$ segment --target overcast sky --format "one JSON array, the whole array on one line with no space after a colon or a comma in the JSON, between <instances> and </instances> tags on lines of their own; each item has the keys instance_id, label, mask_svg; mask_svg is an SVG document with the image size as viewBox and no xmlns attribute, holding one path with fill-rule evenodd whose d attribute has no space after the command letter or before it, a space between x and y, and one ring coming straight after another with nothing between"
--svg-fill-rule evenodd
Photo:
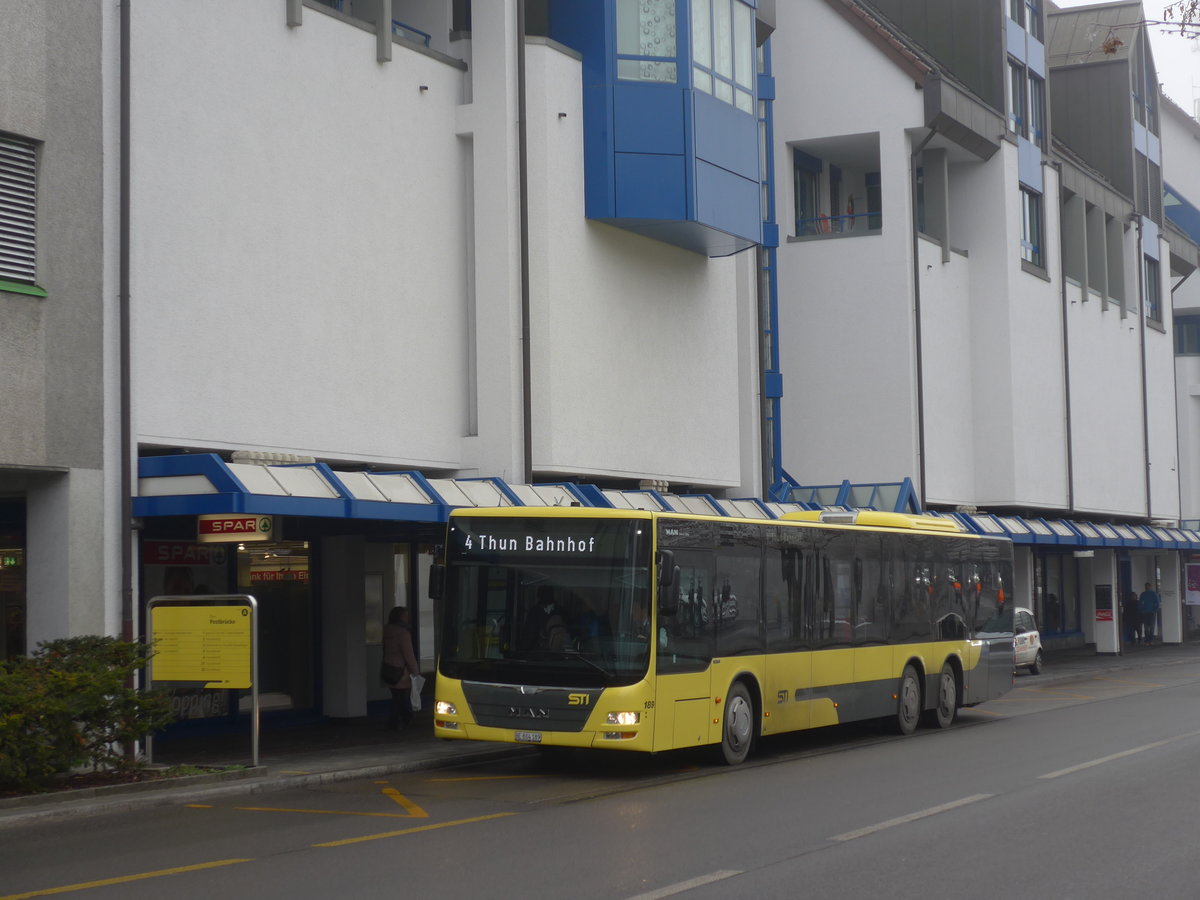
<instances>
[{"instance_id":1,"label":"overcast sky","mask_svg":"<svg viewBox=\"0 0 1200 900\"><path fill-rule=\"evenodd\" d=\"M1176 30L1169 32L1164 26L1149 26L1155 63L1164 92L1171 100L1190 114L1196 116L1198 112L1196 102L1200 97L1200 40L1184 38ZM1143 9L1148 20L1158 20L1163 18L1163 11L1169 0L1143 0ZM1098 0L1055 0L1057 7L1068 8L1093 4Z\"/></svg>"}]
</instances>

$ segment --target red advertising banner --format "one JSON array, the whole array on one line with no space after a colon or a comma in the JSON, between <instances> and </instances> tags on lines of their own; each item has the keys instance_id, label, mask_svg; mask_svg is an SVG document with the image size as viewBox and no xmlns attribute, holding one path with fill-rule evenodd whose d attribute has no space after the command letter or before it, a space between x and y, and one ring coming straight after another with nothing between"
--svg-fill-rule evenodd
<instances>
[{"instance_id":1,"label":"red advertising banner","mask_svg":"<svg viewBox=\"0 0 1200 900\"><path fill-rule=\"evenodd\" d=\"M157 540L145 540L142 546L142 560L144 565L225 565L227 549L220 545L207 545L181 541Z\"/></svg>"}]
</instances>

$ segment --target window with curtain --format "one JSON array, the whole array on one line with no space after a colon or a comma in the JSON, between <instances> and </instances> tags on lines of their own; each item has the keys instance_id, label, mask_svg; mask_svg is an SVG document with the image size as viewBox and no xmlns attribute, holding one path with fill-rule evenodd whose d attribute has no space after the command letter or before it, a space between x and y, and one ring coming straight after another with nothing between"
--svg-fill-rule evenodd
<instances>
[{"instance_id":1,"label":"window with curtain","mask_svg":"<svg viewBox=\"0 0 1200 900\"><path fill-rule=\"evenodd\" d=\"M678 61L675 0L616 0L617 76L619 80L667 83L676 83L678 79Z\"/></svg>"}]
</instances>

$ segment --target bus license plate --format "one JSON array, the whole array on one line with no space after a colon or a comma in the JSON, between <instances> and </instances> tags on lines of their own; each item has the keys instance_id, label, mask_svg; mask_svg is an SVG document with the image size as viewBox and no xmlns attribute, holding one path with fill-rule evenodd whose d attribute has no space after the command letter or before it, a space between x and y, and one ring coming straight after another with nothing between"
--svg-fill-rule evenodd
<instances>
[{"instance_id":1,"label":"bus license plate","mask_svg":"<svg viewBox=\"0 0 1200 900\"><path fill-rule=\"evenodd\" d=\"M515 740L518 742L541 743L543 734L535 732L527 732L519 731L515 733Z\"/></svg>"}]
</instances>

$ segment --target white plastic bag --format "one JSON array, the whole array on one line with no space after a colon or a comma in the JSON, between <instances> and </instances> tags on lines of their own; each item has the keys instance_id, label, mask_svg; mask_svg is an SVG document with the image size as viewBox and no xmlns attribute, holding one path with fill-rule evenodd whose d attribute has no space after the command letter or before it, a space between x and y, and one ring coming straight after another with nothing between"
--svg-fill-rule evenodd
<instances>
[{"instance_id":1,"label":"white plastic bag","mask_svg":"<svg viewBox=\"0 0 1200 900\"><path fill-rule=\"evenodd\" d=\"M421 710L421 693L426 679L418 673L411 676L411 691L410 696L412 709L415 713Z\"/></svg>"}]
</instances>

